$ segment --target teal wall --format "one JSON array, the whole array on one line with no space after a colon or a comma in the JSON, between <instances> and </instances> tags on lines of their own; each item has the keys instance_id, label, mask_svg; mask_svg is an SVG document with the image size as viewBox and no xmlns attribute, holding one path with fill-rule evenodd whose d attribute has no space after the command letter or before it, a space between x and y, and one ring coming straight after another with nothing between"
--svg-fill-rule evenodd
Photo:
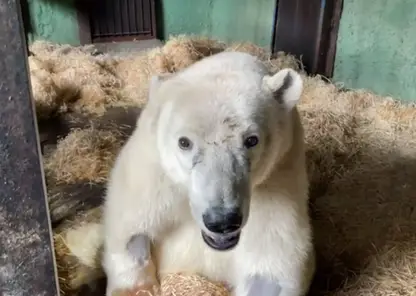
<instances>
[{"instance_id":1,"label":"teal wall","mask_svg":"<svg viewBox=\"0 0 416 296\"><path fill-rule=\"evenodd\" d=\"M80 43L78 31L77 15L72 0L28 0L28 4L33 32L30 32L29 37L29 43L39 39L46 40L58 43L66 43L74 45L78 45Z\"/></svg>"},{"instance_id":2,"label":"teal wall","mask_svg":"<svg viewBox=\"0 0 416 296\"><path fill-rule=\"evenodd\" d=\"M416 0L344 0L344 10L342 14L338 39L334 77L335 81L343 82L347 88L366 88L383 95L390 95L405 100L416 100Z\"/></svg>"},{"instance_id":3,"label":"teal wall","mask_svg":"<svg viewBox=\"0 0 416 296\"><path fill-rule=\"evenodd\" d=\"M170 35L181 34L185 33L203 35L220 39L227 42L234 41L250 41L258 45L269 48L271 45L275 4L276 0L163 0L162 4L163 34L165 38Z\"/></svg>"},{"instance_id":4,"label":"teal wall","mask_svg":"<svg viewBox=\"0 0 416 296\"><path fill-rule=\"evenodd\" d=\"M161 0L158 6L161 10L158 14L159 20L159 32L164 38L178 34L197 34L220 39L224 41L250 41L264 47L271 47L272 34L275 0ZM60 43L79 44L77 17L73 4L73 0L28 0L34 31L30 36L30 40L43 39Z\"/></svg>"},{"instance_id":5,"label":"teal wall","mask_svg":"<svg viewBox=\"0 0 416 296\"><path fill-rule=\"evenodd\" d=\"M341 20L334 73L334 81L343 83L348 88L366 88L383 95L391 95L404 100L416 100L416 0L344 0L344 9ZM160 4L158 13L159 23L159 33L166 38L170 35L183 34L192 34L203 35L227 41L249 41L267 48L271 46L275 0L159 0ZM44 39L60 43L79 44L77 17L72 0L28 0L33 30L28 40Z\"/></svg>"}]
</instances>

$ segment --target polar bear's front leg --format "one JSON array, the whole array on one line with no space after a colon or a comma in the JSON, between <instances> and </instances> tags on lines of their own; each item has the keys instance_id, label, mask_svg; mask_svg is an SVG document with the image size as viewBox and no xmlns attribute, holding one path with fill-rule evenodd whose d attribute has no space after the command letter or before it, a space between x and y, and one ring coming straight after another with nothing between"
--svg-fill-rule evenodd
<instances>
[{"instance_id":1,"label":"polar bear's front leg","mask_svg":"<svg viewBox=\"0 0 416 296\"><path fill-rule=\"evenodd\" d=\"M302 296L306 293L304 287L294 286L291 283L287 285L277 279L273 279L267 276L253 275L255 276L247 276L236 288L233 296Z\"/></svg>"},{"instance_id":2,"label":"polar bear's front leg","mask_svg":"<svg viewBox=\"0 0 416 296\"><path fill-rule=\"evenodd\" d=\"M278 280L274 280L268 279L264 276L250 276L252 277L247 277L243 279L241 283L236 287L235 296L245 295L246 296L280 296L281 291L282 289L280 285Z\"/></svg>"},{"instance_id":3,"label":"polar bear's front leg","mask_svg":"<svg viewBox=\"0 0 416 296\"><path fill-rule=\"evenodd\" d=\"M269 259L265 258L264 253L256 256L254 251L250 255L246 254L243 264L237 267L240 273L236 282L234 296L304 296L308 291L315 269L315 255L312 248L305 257L289 255L283 260L279 260L278 255L274 254L272 249L268 249L265 254L272 254Z\"/></svg>"},{"instance_id":4,"label":"polar bear's front leg","mask_svg":"<svg viewBox=\"0 0 416 296\"><path fill-rule=\"evenodd\" d=\"M107 276L107 296L147 295L155 295L158 288L158 283L155 266L151 254L151 241L148 235L144 234L137 234L123 240L119 235L116 239L120 244L115 241L108 242L104 254L104 265ZM150 291L154 294L149 294ZM127 241L127 243L121 243Z\"/></svg>"},{"instance_id":5,"label":"polar bear's front leg","mask_svg":"<svg viewBox=\"0 0 416 296\"><path fill-rule=\"evenodd\" d=\"M301 218L293 219L293 215L283 211L277 214L270 212L266 208L252 210L251 223L246 226L246 232L240 247L236 251L235 296L303 296L307 293L315 271L315 254L311 239L311 231L307 217L302 220ZM277 217L281 220L263 219L261 213L267 217ZM261 227L269 229L259 236L255 234L260 232ZM267 204L264 199L260 201L266 206L273 207ZM258 203L253 205L259 207Z\"/></svg>"},{"instance_id":6,"label":"polar bear's front leg","mask_svg":"<svg viewBox=\"0 0 416 296\"><path fill-rule=\"evenodd\" d=\"M157 273L151 254L151 243L160 236L160 231L166 228L170 215L170 209L153 189L159 187L148 185L153 183L141 176L135 176L139 181L133 182L123 175L125 167L118 163L113 171L108 187L103 216L104 232L103 266L107 277L107 296L126 295L157 295L148 293L148 291L158 287ZM140 294L141 289L147 291Z\"/></svg>"}]
</instances>

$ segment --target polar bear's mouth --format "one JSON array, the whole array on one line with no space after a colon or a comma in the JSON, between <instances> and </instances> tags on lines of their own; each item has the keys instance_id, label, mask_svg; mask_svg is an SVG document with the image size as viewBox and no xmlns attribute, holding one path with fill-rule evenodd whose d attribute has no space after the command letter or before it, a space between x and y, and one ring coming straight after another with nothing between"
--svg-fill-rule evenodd
<instances>
[{"instance_id":1,"label":"polar bear's mouth","mask_svg":"<svg viewBox=\"0 0 416 296\"><path fill-rule=\"evenodd\" d=\"M231 249L235 247L238 243L240 238L240 232L230 235L221 235L213 237L207 234L203 231L201 231L202 236L205 243L210 247L216 250L222 251L226 251Z\"/></svg>"}]
</instances>

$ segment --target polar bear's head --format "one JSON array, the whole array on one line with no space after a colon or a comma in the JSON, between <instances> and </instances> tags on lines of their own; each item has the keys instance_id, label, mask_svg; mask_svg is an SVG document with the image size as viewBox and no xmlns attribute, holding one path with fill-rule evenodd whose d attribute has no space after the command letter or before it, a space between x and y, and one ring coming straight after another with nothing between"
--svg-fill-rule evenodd
<instances>
[{"instance_id":1,"label":"polar bear's head","mask_svg":"<svg viewBox=\"0 0 416 296\"><path fill-rule=\"evenodd\" d=\"M292 112L302 92L302 80L299 74L288 68L270 76L252 56L245 62L249 64L249 69L234 68L221 70L204 71L207 65L197 66L184 74L176 74L153 78L150 89L149 104L154 107L158 115L154 123L157 136L157 147L163 168L171 179L185 188L188 193L190 206L193 217L200 227L204 241L211 247L218 250L228 250L237 245L240 233L249 216L250 200L252 189L266 180L281 156L288 150L292 142Z\"/></svg>"}]
</instances>

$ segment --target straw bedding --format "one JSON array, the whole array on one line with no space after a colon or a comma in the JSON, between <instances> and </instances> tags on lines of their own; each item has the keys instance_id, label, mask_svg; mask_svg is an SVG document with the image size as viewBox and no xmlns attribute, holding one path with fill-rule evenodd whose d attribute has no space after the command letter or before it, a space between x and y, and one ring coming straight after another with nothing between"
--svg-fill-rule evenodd
<instances>
[{"instance_id":1,"label":"straw bedding","mask_svg":"<svg viewBox=\"0 0 416 296\"><path fill-rule=\"evenodd\" d=\"M204 38L180 36L170 39L163 47L126 57L111 56L95 52L93 47L76 48L42 42L35 43L30 50L35 54L29 58L33 89L41 135L51 215L55 236L55 243L61 288L66 295L103 295L103 274L99 264L101 243L100 206L108 172L116 154L133 129L141 108L145 103L149 77L153 74L178 71L205 56L224 50L246 51L256 55L273 71L290 66L304 74L305 89L299 108L305 125L309 174L310 178L311 212L318 259L318 268L310 295L352 296L371 295L375 296L416 295L416 108L386 97L380 97L364 90L345 91L319 77L307 77L293 57L280 53L274 56L251 44L227 44ZM224 284L211 282L197 275L170 275L162 280L162 296L229 295Z\"/></svg>"}]
</instances>

